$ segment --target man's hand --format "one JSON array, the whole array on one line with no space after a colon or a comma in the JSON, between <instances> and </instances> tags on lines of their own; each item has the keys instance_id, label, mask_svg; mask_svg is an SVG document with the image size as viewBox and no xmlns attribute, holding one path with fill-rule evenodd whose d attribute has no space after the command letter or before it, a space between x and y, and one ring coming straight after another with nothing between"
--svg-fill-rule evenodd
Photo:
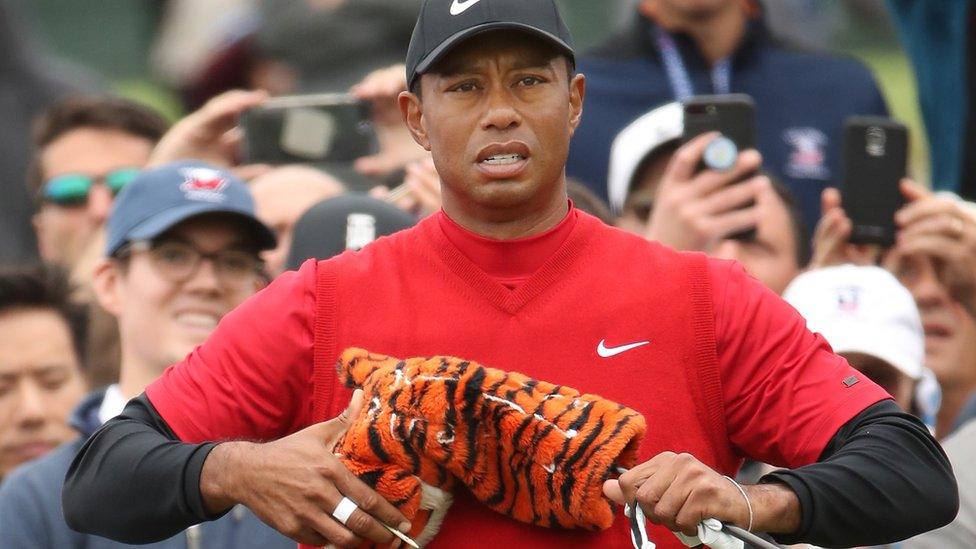
<instances>
[{"instance_id":1,"label":"man's hand","mask_svg":"<svg viewBox=\"0 0 976 549\"><path fill-rule=\"evenodd\" d=\"M743 206L756 201L759 194L772 187L768 176L757 175L740 182L742 178L758 170L762 162L761 154L754 150L741 151L733 168L723 172L708 169L699 171L699 166L706 147L718 134L711 132L697 137L677 150L662 179L654 201L654 208L649 219L646 237L680 250L703 250L710 244L756 226L759 216L755 205Z\"/></svg>"},{"instance_id":2,"label":"man's hand","mask_svg":"<svg viewBox=\"0 0 976 549\"><path fill-rule=\"evenodd\" d=\"M277 441L261 444L239 442L223 443L214 448L205 462L201 476L201 491L208 510L219 512L239 503L248 507L262 520L287 536L301 543L314 546L336 545L342 547L357 547L364 539L387 545L397 540L381 524L386 524L406 533L411 525L399 511L345 468L333 453L333 447L362 407L362 391L357 391L346 411L335 419L315 425ZM344 526L331 515L343 497L348 497L358 506Z\"/></svg>"},{"instance_id":3,"label":"man's hand","mask_svg":"<svg viewBox=\"0 0 976 549\"><path fill-rule=\"evenodd\" d=\"M665 452L635 467L615 480L608 480L604 485L604 492L607 497L620 504L638 502L648 520L666 527L670 530L696 536L698 524L709 517L744 528L749 527L749 507L742 495L733 483L689 454ZM777 484L742 486L750 500L753 511L752 531L775 533L792 533L800 527L799 499L788 487Z\"/></svg>"},{"instance_id":4,"label":"man's hand","mask_svg":"<svg viewBox=\"0 0 976 549\"><path fill-rule=\"evenodd\" d=\"M936 259L940 267L940 277L954 299L966 308L970 315L976 317L976 219L956 201L946 197L934 196L927 190L909 180L902 180L902 192L909 203L896 214L895 220L899 227L895 252L904 256L923 255Z\"/></svg>"},{"instance_id":5,"label":"man's hand","mask_svg":"<svg viewBox=\"0 0 976 549\"><path fill-rule=\"evenodd\" d=\"M846 264L865 265L873 265L877 263L881 250L877 245L850 244L849 240L853 227L853 223L842 208L840 191L833 188L828 188L823 191L821 198L821 206L822 216L814 231L812 257L807 269L813 269Z\"/></svg>"},{"instance_id":6,"label":"man's hand","mask_svg":"<svg viewBox=\"0 0 976 549\"><path fill-rule=\"evenodd\" d=\"M204 106L180 120L165 134L155 148L148 162L148 166L156 166L177 160L192 159L202 160L226 168L235 167L238 161L237 155L243 135L237 125L238 119L242 113L263 103L268 98L264 91L249 91L235 90L226 92L211 99ZM235 168L235 174L246 180L254 177L267 170L266 166L251 165Z\"/></svg>"},{"instance_id":7,"label":"man's hand","mask_svg":"<svg viewBox=\"0 0 976 549\"><path fill-rule=\"evenodd\" d=\"M440 209L442 205L440 179L432 160L429 158L423 161L413 163L407 166L403 183L392 191L385 186L375 187L369 192L373 197L389 201L399 208L418 217L425 217L434 213Z\"/></svg>"},{"instance_id":8,"label":"man's hand","mask_svg":"<svg viewBox=\"0 0 976 549\"><path fill-rule=\"evenodd\" d=\"M374 71L368 75L358 84L352 87L350 91L357 98L371 102L374 126L380 145L380 152L376 155L360 158L355 163L355 169L363 175L374 176L385 175L428 157L428 153L414 141L404 122L397 103L397 97L402 92L407 91L406 70L404 65L400 64Z\"/></svg>"}]
</instances>

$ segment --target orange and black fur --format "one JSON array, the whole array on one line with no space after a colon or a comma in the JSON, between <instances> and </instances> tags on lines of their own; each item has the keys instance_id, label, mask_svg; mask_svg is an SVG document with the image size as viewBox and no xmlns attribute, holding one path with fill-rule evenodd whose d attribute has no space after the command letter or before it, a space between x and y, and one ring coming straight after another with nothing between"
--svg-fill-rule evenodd
<instances>
[{"instance_id":1,"label":"orange and black fur","mask_svg":"<svg viewBox=\"0 0 976 549\"><path fill-rule=\"evenodd\" d=\"M444 515L452 488L460 481L483 504L517 520L544 527L604 529L613 524L613 505L602 495L602 485L615 466L630 467L635 463L638 443L647 428L643 417L634 410L593 395L452 357L415 358L402 360L351 348L343 353L338 366L340 377L349 387L364 388L367 403L335 450L347 467L392 502L416 525L413 533L421 543L430 541Z\"/></svg>"}]
</instances>

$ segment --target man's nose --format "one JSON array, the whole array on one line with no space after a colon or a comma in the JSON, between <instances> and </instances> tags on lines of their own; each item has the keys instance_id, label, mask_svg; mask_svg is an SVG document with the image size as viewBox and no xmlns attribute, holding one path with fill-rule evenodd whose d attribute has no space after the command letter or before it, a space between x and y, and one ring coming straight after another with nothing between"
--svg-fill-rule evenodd
<instances>
[{"instance_id":1,"label":"man's nose","mask_svg":"<svg viewBox=\"0 0 976 549\"><path fill-rule=\"evenodd\" d=\"M111 211L114 198L110 190L105 185L94 185L91 189L89 194L87 210L93 224L99 226L105 223Z\"/></svg>"},{"instance_id":2,"label":"man's nose","mask_svg":"<svg viewBox=\"0 0 976 549\"><path fill-rule=\"evenodd\" d=\"M488 93L486 110L482 122L482 129L487 130L507 130L518 126L523 119L513 104L514 98L510 92L501 85L489 87Z\"/></svg>"},{"instance_id":3,"label":"man's nose","mask_svg":"<svg viewBox=\"0 0 976 549\"><path fill-rule=\"evenodd\" d=\"M919 308L925 308L937 305L947 298L947 293L939 279L934 269L927 265L920 269L918 274L909 286L910 291L915 299Z\"/></svg>"},{"instance_id":4,"label":"man's nose","mask_svg":"<svg viewBox=\"0 0 976 549\"><path fill-rule=\"evenodd\" d=\"M17 425L21 428L33 429L43 425L46 415L47 402L42 393L42 390L37 383L27 380L20 384L19 392L20 396L19 400L20 404L17 410Z\"/></svg>"},{"instance_id":5,"label":"man's nose","mask_svg":"<svg viewBox=\"0 0 976 549\"><path fill-rule=\"evenodd\" d=\"M184 283L184 287L187 291L212 294L219 292L221 286L214 261L209 258L202 258L196 272Z\"/></svg>"}]
</instances>

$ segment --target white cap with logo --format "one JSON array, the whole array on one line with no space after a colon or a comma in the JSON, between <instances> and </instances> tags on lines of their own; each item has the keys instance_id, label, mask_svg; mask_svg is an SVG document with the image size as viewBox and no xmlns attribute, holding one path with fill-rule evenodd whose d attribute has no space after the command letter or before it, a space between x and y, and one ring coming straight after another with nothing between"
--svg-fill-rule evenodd
<instances>
[{"instance_id":1,"label":"white cap with logo","mask_svg":"<svg viewBox=\"0 0 976 549\"><path fill-rule=\"evenodd\" d=\"M784 292L783 296L806 320L809 329L822 335L837 353L856 352L872 356L887 362L912 379L919 379L922 375L924 360L924 333L918 309L910 292L888 272L878 267L845 265L812 270L797 277Z\"/></svg>"},{"instance_id":2,"label":"white cap with logo","mask_svg":"<svg viewBox=\"0 0 976 549\"><path fill-rule=\"evenodd\" d=\"M611 146L608 180L608 196L611 207L617 214L621 213L637 170L645 159L663 145L678 141L683 133L683 106L676 101L656 108L638 118L618 133Z\"/></svg>"}]
</instances>

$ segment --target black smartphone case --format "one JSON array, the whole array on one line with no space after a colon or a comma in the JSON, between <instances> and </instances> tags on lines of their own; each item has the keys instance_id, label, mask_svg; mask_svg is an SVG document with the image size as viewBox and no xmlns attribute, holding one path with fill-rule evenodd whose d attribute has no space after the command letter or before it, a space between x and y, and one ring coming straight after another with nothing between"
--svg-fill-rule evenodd
<instances>
[{"instance_id":1,"label":"black smartphone case","mask_svg":"<svg viewBox=\"0 0 976 549\"><path fill-rule=\"evenodd\" d=\"M334 163L352 163L358 158L374 154L379 150L378 141L372 126L369 105L358 102L294 107L259 107L245 112L240 120L244 133L242 155L245 163L258 163L277 164L300 163L329 164Z\"/></svg>"},{"instance_id":2,"label":"black smartphone case","mask_svg":"<svg viewBox=\"0 0 976 549\"><path fill-rule=\"evenodd\" d=\"M757 136L755 106L754 102L750 96L745 94L695 96L684 101L684 126L682 140L685 143L704 133L717 131L734 142L740 152L756 147ZM730 236L736 240L749 241L756 239L756 229L750 229ZM698 169L705 169L704 163ZM751 202L743 207L751 207Z\"/></svg>"},{"instance_id":3,"label":"black smartphone case","mask_svg":"<svg viewBox=\"0 0 976 549\"><path fill-rule=\"evenodd\" d=\"M687 142L704 133L718 131L733 141L740 151L756 147L756 125L755 106L751 96L744 94L729 94L727 95L709 95L692 97L684 102L684 123L683 142Z\"/></svg>"},{"instance_id":4,"label":"black smartphone case","mask_svg":"<svg viewBox=\"0 0 976 549\"><path fill-rule=\"evenodd\" d=\"M889 118L856 116L848 118L845 122L843 141L843 178L841 186L842 206L854 225L849 242L861 244L877 244L888 246L894 245L896 230L894 215L904 204L904 198L901 193L899 183L906 175L908 148L908 131L905 126Z\"/></svg>"}]
</instances>

